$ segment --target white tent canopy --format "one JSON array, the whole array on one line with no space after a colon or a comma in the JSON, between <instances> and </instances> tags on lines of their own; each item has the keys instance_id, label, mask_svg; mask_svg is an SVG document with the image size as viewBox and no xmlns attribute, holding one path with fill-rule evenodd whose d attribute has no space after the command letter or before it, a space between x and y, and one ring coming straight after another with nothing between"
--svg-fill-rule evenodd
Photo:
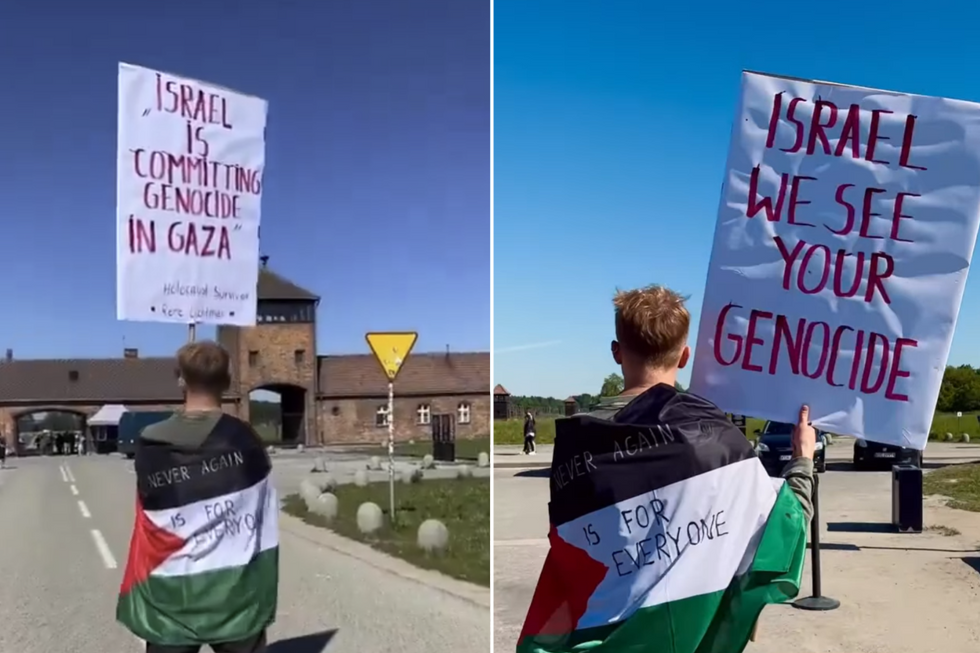
<instances>
[{"instance_id":1,"label":"white tent canopy","mask_svg":"<svg viewBox=\"0 0 980 653\"><path fill-rule=\"evenodd\" d=\"M91 417L87 420L87 424L91 426L118 426L120 420L123 414L129 411L124 405L109 404L103 406Z\"/></svg>"}]
</instances>

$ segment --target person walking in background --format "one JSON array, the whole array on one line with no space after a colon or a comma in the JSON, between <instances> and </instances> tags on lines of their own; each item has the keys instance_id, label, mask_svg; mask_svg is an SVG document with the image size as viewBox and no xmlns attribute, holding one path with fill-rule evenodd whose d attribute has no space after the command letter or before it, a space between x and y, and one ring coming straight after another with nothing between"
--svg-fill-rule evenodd
<instances>
[{"instance_id":1,"label":"person walking in background","mask_svg":"<svg viewBox=\"0 0 980 653\"><path fill-rule=\"evenodd\" d=\"M527 410L525 415L523 431L524 437L524 445L523 454L530 455L535 455L535 420L531 411Z\"/></svg>"},{"instance_id":2,"label":"person walking in background","mask_svg":"<svg viewBox=\"0 0 980 653\"><path fill-rule=\"evenodd\" d=\"M0 433L0 469L5 468L6 455L7 451L6 439L4 435Z\"/></svg>"},{"instance_id":3,"label":"person walking in background","mask_svg":"<svg viewBox=\"0 0 980 653\"><path fill-rule=\"evenodd\" d=\"M137 484L137 515L116 610L117 620L146 643L146 653L197 653L206 644L216 653L266 653L266 630L275 621L278 590L278 500L271 478L271 461L260 439L248 423L222 412L221 397L230 385L229 355L217 342L201 341L187 344L178 351L177 366L185 397L184 406L167 420L145 427L137 440L134 467Z\"/></svg>"}]
</instances>

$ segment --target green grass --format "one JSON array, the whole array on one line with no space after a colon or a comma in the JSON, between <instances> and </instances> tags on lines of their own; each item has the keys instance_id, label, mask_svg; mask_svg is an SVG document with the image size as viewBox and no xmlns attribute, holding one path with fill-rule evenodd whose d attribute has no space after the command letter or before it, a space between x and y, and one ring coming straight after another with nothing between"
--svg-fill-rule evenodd
<instances>
[{"instance_id":1,"label":"green grass","mask_svg":"<svg viewBox=\"0 0 980 653\"><path fill-rule=\"evenodd\" d=\"M462 580L490 587L490 483L488 478L427 479L417 483L399 483L395 488L397 524L392 528L387 517L389 501L387 483L373 483L366 486L342 485L336 489L340 511L337 518L328 524L322 517L308 511L302 498L296 493L285 498L282 510L315 526L328 528L343 536L366 543L372 547L403 559L419 567L433 569ZM449 548L441 555L428 554L417 546L417 531L420 524L430 518L440 519L449 531ZM370 536L363 535L357 527L356 514L358 507L367 500L381 506L386 516L384 528Z\"/></svg>"},{"instance_id":2,"label":"green grass","mask_svg":"<svg viewBox=\"0 0 980 653\"><path fill-rule=\"evenodd\" d=\"M456 459L474 461L478 459L479 453L484 452L490 455L490 436L482 436L476 438L456 440ZM399 442L395 444L395 455L421 458L433 452L432 441L426 440L413 443ZM365 446L367 447L354 449L355 452L373 456L385 457L388 455L387 446Z\"/></svg>"},{"instance_id":3,"label":"green grass","mask_svg":"<svg viewBox=\"0 0 980 653\"><path fill-rule=\"evenodd\" d=\"M924 475L923 482L924 495L941 495L950 499L948 505L953 508L976 512L980 512L980 463L967 463L947 466L930 472Z\"/></svg>"},{"instance_id":4,"label":"green grass","mask_svg":"<svg viewBox=\"0 0 980 653\"><path fill-rule=\"evenodd\" d=\"M979 412L968 412L958 419L954 413L935 413L933 421L930 439L941 441L947 432L953 433L958 442L962 433L967 433L973 442L980 440L980 423L977 419ZM523 444L523 418L506 420L494 420L494 443L498 445L514 445ZM553 444L555 434L555 418L542 417L536 420L536 443L541 444ZM757 430L762 430L766 420L750 417L747 420L746 434L750 439L754 438Z\"/></svg>"},{"instance_id":5,"label":"green grass","mask_svg":"<svg viewBox=\"0 0 980 653\"><path fill-rule=\"evenodd\" d=\"M493 429L494 445L518 445L523 444L523 418L505 420L494 420ZM553 444L555 436L555 418L541 417L536 419L536 444Z\"/></svg>"},{"instance_id":6,"label":"green grass","mask_svg":"<svg viewBox=\"0 0 980 653\"><path fill-rule=\"evenodd\" d=\"M261 423L256 424L252 424L254 430L260 437L262 441L268 444L274 444L281 441L279 430L275 424Z\"/></svg>"},{"instance_id":7,"label":"green grass","mask_svg":"<svg viewBox=\"0 0 980 653\"><path fill-rule=\"evenodd\" d=\"M962 433L966 433L970 436L971 440L975 440L980 437L980 423L977 419L978 412L964 412L962 418L957 418L955 413L937 413L934 417L931 430L930 439L942 439L946 433L953 433L957 441Z\"/></svg>"}]
</instances>

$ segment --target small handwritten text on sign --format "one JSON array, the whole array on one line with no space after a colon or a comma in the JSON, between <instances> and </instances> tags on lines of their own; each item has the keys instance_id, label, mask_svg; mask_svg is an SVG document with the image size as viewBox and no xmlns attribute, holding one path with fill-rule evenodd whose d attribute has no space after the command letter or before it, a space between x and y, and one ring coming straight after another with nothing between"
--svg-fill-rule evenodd
<instances>
[{"instance_id":1,"label":"small handwritten text on sign","mask_svg":"<svg viewBox=\"0 0 980 653\"><path fill-rule=\"evenodd\" d=\"M702 311L691 389L731 412L790 422L804 402L810 405L814 423L830 431L922 449L926 442L977 233L980 181L980 105L745 73L740 106L737 114Z\"/></svg>"},{"instance_id":2,"label":"small handwritten text on sign","mask_svg":"<svg viewBox=\"0 0 980 653\"><path fill-rule=\"evenodd\" d=\"M119 319L167 322L250 325L255 323L255 292L258 270L258 236L264 165L264 136L267 108L265 101L200 82L121 63L119 69L119 127L117 173L118 196L117 235L117 312ZM182 287L192 292L175 292Z\"/></svg>"}]
</instances>

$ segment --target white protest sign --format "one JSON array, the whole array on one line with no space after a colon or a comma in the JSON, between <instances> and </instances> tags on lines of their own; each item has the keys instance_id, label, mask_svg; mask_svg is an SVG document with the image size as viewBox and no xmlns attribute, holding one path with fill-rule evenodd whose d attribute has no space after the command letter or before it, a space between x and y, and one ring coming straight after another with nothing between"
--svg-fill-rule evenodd
<instances>
[{"instance_id":1,"label":"white protest sign","mask_svg":"<svg viewBox=\"0 0 980 653\"><path fill-rule=\"evenodd\" d=\"M980 206L980 104L744 73L701 314L691 389L729 412L782 421L794 421L801 404L809 404L814 425L829 431L922 450L926 444L977 235Z\"/></svg>"},{"instance_id":2,"label":"white protest sign","mask_svg":"<svg viewBox=\"0 0 980 653\"><path fill-rule=\"evenodd\" d=\"M260 210L265 159L266 101L205 83L123 63L119 65L117 180L117 318L122 320L254 326L258 273Z\"/></svg>"}]
</instances>

